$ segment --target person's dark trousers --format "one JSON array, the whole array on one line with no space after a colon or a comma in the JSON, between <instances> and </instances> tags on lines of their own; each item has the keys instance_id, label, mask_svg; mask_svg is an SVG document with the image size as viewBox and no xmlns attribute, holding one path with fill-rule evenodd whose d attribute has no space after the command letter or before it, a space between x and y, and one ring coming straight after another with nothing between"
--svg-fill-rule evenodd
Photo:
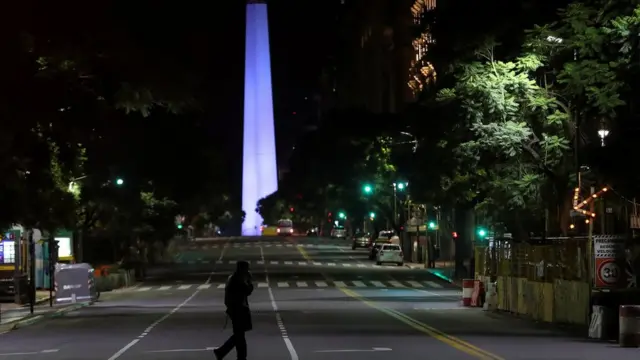
<instances>
[{"instance_id":1,"label":"person's dark trousers","mask_svg":"<svg viewBox=\"0 0 640 360\"><path fill-rule=\"evenodd\" d=\"M225 343L214 351L217 359L222 359L235 347L238 360L247 360L247 346L245 334L248 327L246 317L241 313L239 314L231 314L230 317L233 329L233 333Z\"/></svg>"}]
</instances>

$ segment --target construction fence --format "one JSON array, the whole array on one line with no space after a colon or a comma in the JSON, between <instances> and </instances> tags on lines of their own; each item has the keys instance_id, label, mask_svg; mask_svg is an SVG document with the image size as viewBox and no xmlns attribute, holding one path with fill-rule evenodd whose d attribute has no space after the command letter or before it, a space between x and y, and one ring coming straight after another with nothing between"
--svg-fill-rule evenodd
<instances>
[{"instance_id":1,"label":"construction fence","mask_svg":"<svg viewBox=\"0 0 640 360\"><path fill-rule=\"evenodd\" d=\"M588 271L589 265L587 247L588 242L586 238L548 238L543 241L533 239L525 243L512 239L491 239L483 246L475 246L475 278L485 282L492 281L497 283L498 302L497 306L499 310L529 317L539 321L585 325L589 323L590 291Z\"/></svg>"}]
</instances>

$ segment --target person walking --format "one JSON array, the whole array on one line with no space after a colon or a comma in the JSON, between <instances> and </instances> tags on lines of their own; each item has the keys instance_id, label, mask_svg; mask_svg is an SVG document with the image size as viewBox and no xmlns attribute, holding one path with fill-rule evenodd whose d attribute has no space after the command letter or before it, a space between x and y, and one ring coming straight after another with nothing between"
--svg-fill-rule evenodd
<instances>
[{"instance_id":1,"label":"person walking","mask_svg":"<svg viewBox=\"0 0 640 360\"><path fill-rule=\"evenodd\" d=\"M254 288L252 282L252 278L248 261L238 261L236 271L228 278L225 289L225 299L226 313L232 324L233 333L223 345L215 349L214 353L217 360L221 360L235 347L238 360L247 360L247 346L245 332L252 330L252 323L251 314L248 301L248 297L252 294Z\"/></svg>"}]
</instances>

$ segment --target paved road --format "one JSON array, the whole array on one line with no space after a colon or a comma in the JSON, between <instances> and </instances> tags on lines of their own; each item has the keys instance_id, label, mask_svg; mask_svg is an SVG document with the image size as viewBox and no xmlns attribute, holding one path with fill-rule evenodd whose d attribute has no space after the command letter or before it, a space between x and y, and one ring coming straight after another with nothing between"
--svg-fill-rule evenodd
<instances>
[{"instance_id":1,"label":"paved road","mask_svg":"<svg viewBox=\"0 0 640 360\"><path fill-rule=\"evenodd\" d=\"M229 329L223 330L225 320L222 303L224 278L234 269L234 261L246 260L251 262L257 288L250 300L254 315L254 330L248 334L250 359L279 360L341 360L409 359L416 358L474 359L604 359L610 356L637 356L637 350L618 349L598 343L587 343L545 330L533 328L525 322L498 316L488 316L481 311L459 308L459 290L424 271L405 268L371 266L364 250L351 251L347 244L332 240L300 238L262 239L199 243L184 248L176 266L152 273L148 281L136 288L104 295L101 302L72 313L11 332L0 336L0 358L14 359L75 360L213 359L212 349L223 342L230 333Z\"/></svg>"}]
</instances>

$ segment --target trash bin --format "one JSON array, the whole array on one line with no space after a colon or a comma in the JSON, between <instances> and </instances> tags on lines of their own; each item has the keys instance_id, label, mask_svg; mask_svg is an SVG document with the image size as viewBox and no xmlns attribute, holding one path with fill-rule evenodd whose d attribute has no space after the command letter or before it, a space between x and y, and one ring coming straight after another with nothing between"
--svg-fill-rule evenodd
<instances>
[{"instance_id":1,"label":"trash bin","mask_svg":"<svg viewBox=\"0 0 640 360\"><path fill-rule=\"evenodd\" d=\"M30 290L28 278L27 274L14 275L14 289L15 303L22 305L30 303L30 296L29 292Z\"/></svg>"}]
</instances>

